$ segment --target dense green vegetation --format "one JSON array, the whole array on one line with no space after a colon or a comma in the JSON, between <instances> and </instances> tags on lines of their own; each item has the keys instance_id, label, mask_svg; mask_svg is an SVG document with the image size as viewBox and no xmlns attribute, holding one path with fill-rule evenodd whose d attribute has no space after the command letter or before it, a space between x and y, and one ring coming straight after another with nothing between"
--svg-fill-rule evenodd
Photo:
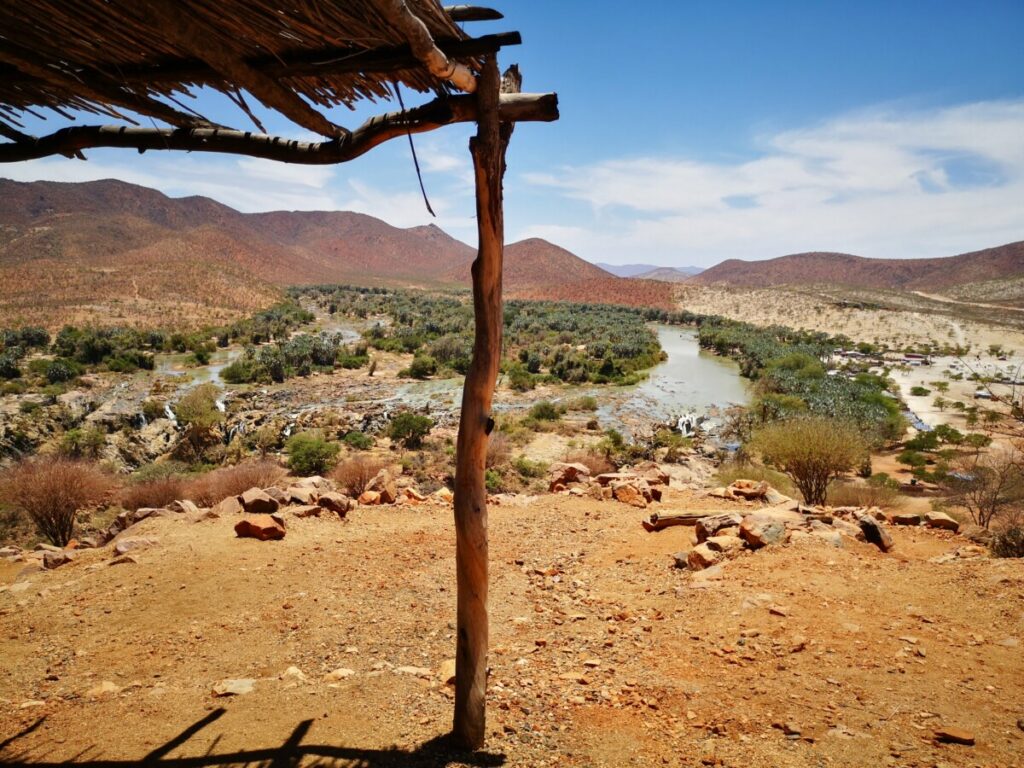
<instances>
[{"instance_id":1,"label":"dense green vegetation","mask_svg":"<svg viewBox=\"0 0 1024 768\"><path fill-rule=\"evenodd\" d=\"M852 373L828 371L825 362L842 341L819 332L800 331L778 326L761 327L717 317L699 319L699 338L701 346L736 359L744 375L758 382L758 395L749 412L750 418L762 423L807 414L827 417L856 424L873 445L898 439L903 434L905 426L898 400L888 395L889 385L885 378L865 372Z\"/></svg>"},{"instance_id":2,"label":"dense green vegetation","mask_svg":"<svg viewBox=\"0 0 1024 768\"><path fill-rule=\"evenodd\" d=\"M287 339L293 330L311 321L314 316L293 300L288 300L229 325L207 328L188 333L115 327L103 328L65 326L52 339L44 328L6 329L0 333L0 379L25 379L7 391L23 391L35 386L60 385L90 371L129 372L154 369L154 356L159 353L191 353L194 364L206 364L214 350L235 343L255 345L279 339ZM25 360L32 351L49 356Z\"/></svg>"},{"instance_id":3,"label":"dense green vegetation","mask_svg":"<svg viewBox=\"0 0 1024 768\"><path fill-rule=\"evenodd\" d=\"M641 379L643 371L664 359L656 334L646 325L644 315L636 310L612 306L512 300L505 304L503 366L509 385L518 390L528 390L540 382L633 384ZM386 316L389 322L373 324L363 335L372 349L415 355L413 362L402 374L415 378L425 378L439 373L464 374L469 368L473 338L473 309L465 294L434 294L405 290L373 289L344 286L319 286L294 290L293 295L313 298L329 312L362 319Z\"/></svg>"}]
</instances>

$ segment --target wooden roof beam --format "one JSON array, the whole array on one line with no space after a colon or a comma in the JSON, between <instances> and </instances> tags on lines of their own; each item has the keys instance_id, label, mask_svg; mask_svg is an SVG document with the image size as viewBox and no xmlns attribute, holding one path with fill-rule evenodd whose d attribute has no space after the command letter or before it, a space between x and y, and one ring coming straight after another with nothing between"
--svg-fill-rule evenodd
<instances>
[{"instance_id":1,"label":"wooden roof beam","mask_svg":"<svg viewBox=\"0 0 1024 768\"><path fill-rule=\"evenodd\" d=\"M451 6L443 6L443 9L452 20L456 22L470 22L500 20L504 18L503 14L496 10L483 7L467 5L455 5Z\"/></svg>"},{"instance_id":2,"label":"wooden roof beam","mask_svg":"<svg viewBox=\"0 0 1024 768\"><path fill-rule=\"evenodd\" d=\"M194 54L222 75L222 79L248 91L268 108L278 111L298 125L330 138L348 135L348 130L328 120L293 91L241 60L225 53L226 48L220 43L216 32L174 0L145 0L142 5L158 25L162 32L181 48Z\"/></svg>"},{"instance_id":3,"label":"wooden roof beam","mask_svg":"<svg viewBox=\"0 0 1024 768\"><path fill-rule=\"evenodd\" d=\"M131 128L120 126L87 126L66 128L45 136L26 141L0 143L0 163L16 162L101 147L134 148L141 152L152 150L176 150L236 154L298 164L321 165L342 163L355 159L388 140L433 130L454 123L478 121L478 105L475 97L467 95L436 99L420 107L373 117L349 135L330 141L316 143L302 142L266 135L226 129L179 129ZM502 94L499 103L499 119L503 122L551 122L559 118L557 94Z\"/></svg>"},{"instance_id":4,"label":"wooden roof beam","mask_svg":"<svg viewBox=\"0 0 1024 768\"><path fill-rule=\"evenodd\" d=\"M429 30L422 20L417 17L403 0L375 0L378 10L388 21L400 30L409 42L413 54L434 76L447 81L466 93L473 93L476 89L476 77L469 68L450 59L437 47Z\"/></svg>"}]
</instances>

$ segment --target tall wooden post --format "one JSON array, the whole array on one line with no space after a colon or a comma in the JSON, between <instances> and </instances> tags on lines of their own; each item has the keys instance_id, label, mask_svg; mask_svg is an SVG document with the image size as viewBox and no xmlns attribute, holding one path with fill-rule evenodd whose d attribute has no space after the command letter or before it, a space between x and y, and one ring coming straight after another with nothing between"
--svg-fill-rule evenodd
<instances>
[{"instance_id":1,"label":"tall wooden post","mask_svg":"<svg viewBox=\"0 0 1024 768\"><path fill-rule=\"evenodd\" d=\"M485 465L488 437L493 426L491 408L502 349L502 271L504 235L502 181L505 168L505 153L512 125L501 126L498 113L500 83L496 59L491 55L485 62L476 92L478 101L478 133L469 143L474 165L479 249L472 267L475 337L472 361L465 381L458 437L454 502L456 536L457 602L456 688L453 733L460 745L473 750L483 745L485 736L485 707L488 637L488 552Z\"/></svg>"}]
</instances>

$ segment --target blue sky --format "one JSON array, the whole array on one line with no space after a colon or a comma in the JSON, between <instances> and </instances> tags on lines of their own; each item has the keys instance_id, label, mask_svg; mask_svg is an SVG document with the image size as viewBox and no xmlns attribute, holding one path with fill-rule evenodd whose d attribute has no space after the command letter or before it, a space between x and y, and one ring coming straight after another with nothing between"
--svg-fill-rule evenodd
<instances>
[{"instance_id":1,"label":"blue sky","mask_svg":"<svg viewBox=\"0 0 1024 768\"><path fill-rule=\"evenodd\" d=\"M1024 2L945 2L940 0L888 2L652 2L630 5L572 0L548 3L494 0L506 20L469 26L472 34L517 29L525 45L503 51L502 64L521 63L526 91L558 91L563 119L556 124L520 124L511 144L506 190L507 238L543 236L593 261L708 266L728 257L756 259L809 250L835 250L880 257L938 257L1024 238ZM88 163L51 159L2 168L0 174L20 179L79 180L114 177L155 187L173 195L205 194L242 210L351 208L405 227L428 222L405 142L396 141L355 162L334 168L306 168L238 158L92 151ZM415 139L439 226L472 244L475 232L467 141L472 128L456 126ZM199 103L214 117L244 127L247 121L220 97L203 94ZM372 105L351 115L339 109L336 118L351 126L382 107ZM301 137L297 130L270 118L267 129ZM61 127L57 117L34 130Z\"/></svg>"}]
</instances>

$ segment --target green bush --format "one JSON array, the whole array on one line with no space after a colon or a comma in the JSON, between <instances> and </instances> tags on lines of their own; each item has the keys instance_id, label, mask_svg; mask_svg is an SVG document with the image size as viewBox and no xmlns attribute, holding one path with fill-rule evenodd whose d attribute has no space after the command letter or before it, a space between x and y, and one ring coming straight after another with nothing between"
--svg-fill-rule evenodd
<instances>
[{"instance_id":1,"label":"green bush","mask_svg":"<svg viewBox=\"0 0 1024 768\"><path fill-rule=\"evenodd\" d=\"M326 441L319 435L309 432L304 432L295 435L288 440L286 447L288 458L288 467L294 474L306 476L326 474L333 466L340 447L335 443Z\"/></svg>"},{"instance_id":2,"label":"green bush","mask_svg":"<svg viewBox=\"0 0 1024 768\"><path fill-rule=\"evenodd\" d=\"M540 401L533 405L529 411L529 417L539 421L556 421L560 418L561 414L559 410L554 404L549 401Z\"/></svg>"},{"instance_id":3,"label":"green bush","mask_svg":"<svg viewBox=\"0 0 1024 768\"><path fill-rule=\"evenodd\" d=\"M915 386L911 388L910 393L913 396L917 396L922 397L930 395L931 391L925 387L919 386Z\"/></svg>"},{"instance_id":4,"label":"green bush","mask_svg":"<svg viewBox=\"0 0 1024 768\"><path fill-rule=\"evenodd\" d=\"M366 450L374 446L374 442L373 438L360 431L353 430L349 432L344 436L343 441L350 447L357 450Z\"/></svg>"},{"instance_id":5,"label":"green bush","mask_svg":"<svg viewBox=\"0 0 1024 768\"><path fill-rule=\"evenodd\" d=\"M428 417L407 411L398 414L393 418L389 427L389 437L393 440L402 444L407 448L417 448L421 446L423 439L429 432L433 425L433 421Z\"/></svg>"},{"instance_id":6,"label":"green bush","mask_svg":"<svg viewBox=\"0 0 1024 768\"><path fill-rule=\"evenodd\" d=\"M906 450L897 455L897 460L901 463L913 467L924 467L927 463L927 458L920 452L913 450Z\"/></svg>"},{"instance_id":7,"label":"green bush","mask_svg":"<svg viewBox=\"0 0 1024 768\"><path fill-rule=\"evenodd\" d=\"M101 448L105 445L106 435L102 430L96 427L85 427L70 429L62 438L60 449L61 453L72 458L94 458L98 455Z\"/></svg>"},{"instance_id":8,"label":"green bush","mask_svg":"<svg viewBox=\"0 0 1024 768\"><path fill-rule=\"evenodd\" d=\"M7 379L14 379L21 376L21 371L18 365L17 358L10 351L6 351L0 355L0 378Z\"/></svg>"},{"instance_id":9,"label":"green bush","mask_svg":"<svg viewBox=\"0 0 1024 768\"><path fill-rule=\"evenodd\" d=\"M72 361L58 358L47 363L45 370L45 376L50 383L57 383L70 381L78 375L79 367Z\"/></svg>"},{"instance_id":10,"label":"green bush","mask_svg":"<svg viewBox=\"0 0 1024 768\"><path fill-rule=\"evenodd\" d=\"M501 491L503 486L503 479L500 473L495 469L485 469L485 485L488 492L497 493Z\"/></svg>"},{"instance_id":11,"label":"green bush","mask_svg":"<svg viewBox=\"0 0 1024 768\"><path fill-rule=\"evenodd\" d=\"M548 466L545 462L529 460L526 456L521 455L512 461L512 465L517 473L524 478L536 478L543 477L547 472Z\"/></svg>"},{"instance_id":12,"label":"green bush","mask_svg":"<svg viewBox=\"0 0 1024 768\"><path fill-rule=\"evenodd\" d=\"M437 363L435 359L428 355L416 355L409 367L398 374L418 379L425 379L435 374L437 370Z\"/></svg>"}]
</instances>

